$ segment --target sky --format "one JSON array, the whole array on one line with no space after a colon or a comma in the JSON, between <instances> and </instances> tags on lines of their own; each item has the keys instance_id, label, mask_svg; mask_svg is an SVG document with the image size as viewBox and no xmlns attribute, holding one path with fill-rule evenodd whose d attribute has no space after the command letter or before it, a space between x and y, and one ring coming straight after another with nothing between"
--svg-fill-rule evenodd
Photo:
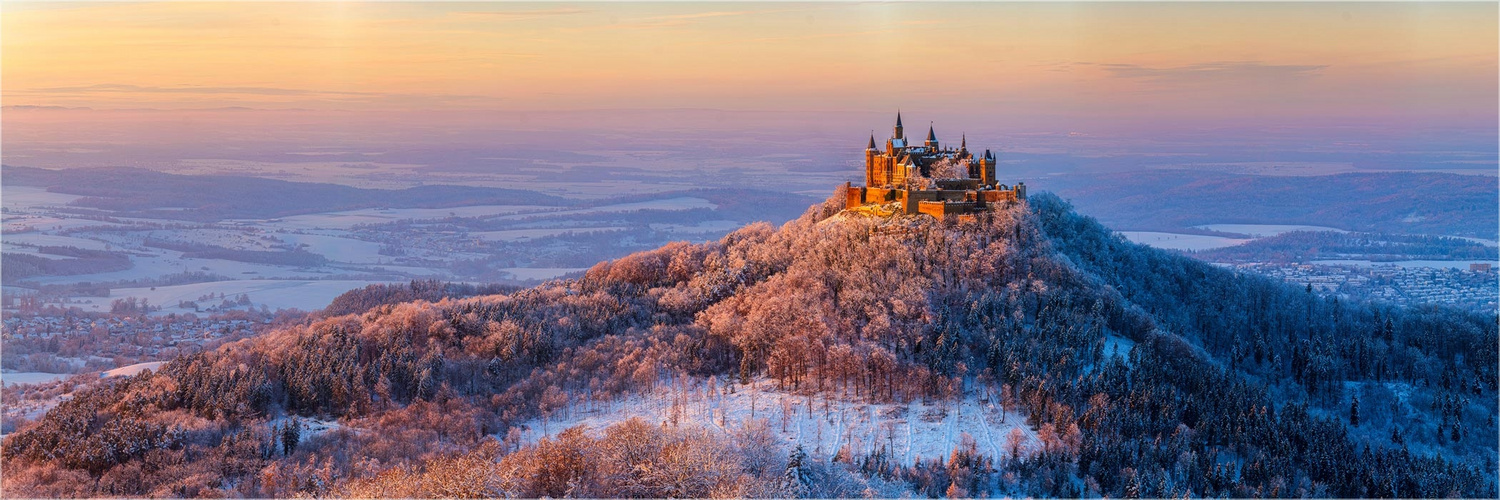
<instances>
[{"instance_id":1,"label":"sky","mask_svg":"<svg viewBox=\"0 0 1500 500\"><path fill-rule=\"evenodd\" d=\"M805 138L847 141L857 149L871 130L883 138L898 107L918 125L930 120L945 133L971 133L1023 152L1032 136L1042 150L1095 155L1155 151L1166 141L1184 147L1252 142L1298 150L1309 148L1494 152L1500 91L1496 3L752 3L265 3L5 3L0 8L0 81L5 147L21 153L5 162L71 167L97 161L98 150L157 167L206 152L171 154L167 143L288 151L326 140L330 147L358 140L403 141L409 147L480 141L542 141L547 148L563 147L570 131L597 150L643 140L663 141L662 132L752 136L783 145ZM1076 149L1057 141L1059 137L1095 137ZM546 139L520 139L533 131L551 131Z\"/></svg>"}]
</instances>

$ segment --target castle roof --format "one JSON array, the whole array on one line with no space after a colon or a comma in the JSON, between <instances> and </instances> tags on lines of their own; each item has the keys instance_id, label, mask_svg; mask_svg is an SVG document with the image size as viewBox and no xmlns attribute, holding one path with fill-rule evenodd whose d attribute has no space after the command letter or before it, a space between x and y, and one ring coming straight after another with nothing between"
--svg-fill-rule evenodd
<instances>
[{"instance_id":1,"label":"castle roof","mask_svg":"<svg viewBox=\"0 0 1500 500\"><path fill-rule=\"evenodd\" d=\"M935 133L933 128L931 124L929 127L929 133L927 139L929 141L936 141Z\"/></svg>"},{"instance_id":2,"label":"castle roof","mask_svg":"<svg viewBox=\"0 0 1500 500\"><path fill-rule=\"evenodd\" d=\"M900 112L898 109L898 113L895 126L898 127L902 127L902 121Z\"/></svg>"},{"instance_id":3,"label":"castle roof","mask_svg":"<svg viewBox=\"0 0 1500 500\"><path fill-rule=\"evenodd\" d=\"M867 149L872 150L878 149L877 148L875 140L873 133L872 133L870 137L869 142L867 146Z\"/></svg>"}]
</instances>

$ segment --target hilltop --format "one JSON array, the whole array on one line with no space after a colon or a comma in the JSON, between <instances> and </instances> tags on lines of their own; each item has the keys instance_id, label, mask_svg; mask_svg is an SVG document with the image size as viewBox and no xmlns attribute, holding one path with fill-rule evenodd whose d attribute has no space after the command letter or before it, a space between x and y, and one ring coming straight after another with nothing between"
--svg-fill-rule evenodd
<instances>
[{"instance_id":1,"label":"hilltop","mask_svg":"<svg viewBox=\"0 0 1500 500\"><path fill-rule=\"evenodd\" d=\"M1130 243L1047 193L964 219L846 213L843 192L780 228L754 223L706 245L677 243L596 265L579 278L501 294L377 305L361 313L329 317L172 361L158 371L102 380L5 438L6 496L108 495L593 496L889 496L912 495L1147 496L1495 496L1496 317L1438 308L1410 309L1344 302ZM897 421L914 430L929 421L948 422L954 443L939 455L916 457L895 443ZM832 435L854 420L874 432L869 439L822 439L822 419ZM569 427L601 409L623 415L603 428ZM1004 428L1020 433L1014 441L986 434Z\"/></svg>"}]
</instances>

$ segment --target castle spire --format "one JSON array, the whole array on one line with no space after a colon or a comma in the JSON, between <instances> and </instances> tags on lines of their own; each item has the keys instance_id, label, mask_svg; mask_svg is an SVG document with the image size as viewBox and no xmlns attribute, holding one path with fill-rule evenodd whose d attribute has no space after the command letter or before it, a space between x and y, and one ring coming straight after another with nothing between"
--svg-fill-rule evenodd
<instances>
[{"instance_id":1,"label":"castle spire","mask_svg":"<svg viewBox=\"0 0 1500 500\"><path fill-rule=\"evenodd\" d=\"M867 147L867 150L876 150L877 148L874 136L872 130L870 137Z\"/></svg>"},{"instance_id":2,"label":"castle spire","mask_svg":"<svg viewBox=\"0 0 1500 500\"><path fill-rule=\"evenodd\" d=\"M926 147L930 150L936 150L938 147L938 142L936 137L935 132L931 124L930 123L929 129L929 133L925 142L924 145Z\"/></svg>"},{"instance_id":3,"label":"castle spire","mask_svg":"<svg viewBox=\"0 0 1500 500\"><path fill-rule=\"evenodd\" d=\"M960 151L966 151L966 133L962 133L964 134L961 134L961 138Z\"/></svg>"},{"instance_id":4,"label":"castle spire","mask_svg":"<svg viewBox=\"0 0 1500 500\"><path fill-rule=\"evenodd\" d=\"M900 139L904 138L903 128L900 110L898 108L898 113L896 118L896 122L894 130L894 139Z\"/></svg>"}]
</instances>

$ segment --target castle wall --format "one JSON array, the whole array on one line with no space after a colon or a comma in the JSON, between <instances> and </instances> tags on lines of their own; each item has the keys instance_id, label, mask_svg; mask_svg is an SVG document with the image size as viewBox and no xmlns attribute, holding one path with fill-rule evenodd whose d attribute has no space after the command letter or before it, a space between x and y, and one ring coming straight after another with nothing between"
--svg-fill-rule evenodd
<instances>
[{"instance_id":1,"label":"castle wall","mask_svg":"<svg viewBox=\"0 0 1500 500\"><path fill-rule=\"evenodd\" d=\"M971 213L977 210L975 203L969 202L935 201L923 201L918 204L918 212L930 215L936 218L942 218L947 215L955 215Z\"/></svg>"}]
</instances>

